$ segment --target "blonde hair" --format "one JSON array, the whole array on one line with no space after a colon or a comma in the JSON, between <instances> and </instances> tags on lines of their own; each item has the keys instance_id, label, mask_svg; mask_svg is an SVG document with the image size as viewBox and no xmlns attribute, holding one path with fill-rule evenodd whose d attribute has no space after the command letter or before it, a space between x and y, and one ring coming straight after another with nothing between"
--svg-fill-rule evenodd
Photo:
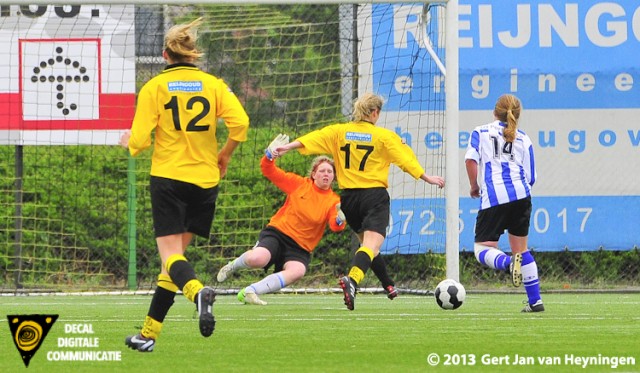
<instances>
[{"instance_id":1,"label":"blonde hair","mask_svg":"<svg viewBox=\"0 0 640 373\"><path fill-rule=\"evenodd\" d=\"M164 49L172 60L179 62L197 59L203 55L196 47L197 35L197 27L202 24L203 18L201 17L187 24L181 24L172 26L167 32L164 38Z\"/></svg>"},{"instance_id":2,"label":"blonde hair","mask_svg":"<svg viewBox=\"0 0 640 373\"><path fill-rule=\"evenodd\" d=\"M334 162L332 159L326 156L322 155L323 156L318 156L313 159L309 172L309 175L310 179L314 180L313 175L313 173L317 171L318 167L323 163L327 163L331 165L334 173L334 175L336 174L336 170ZM334 182L335 180L335 176L334 177Z\"/></svg>"},{"instance_id":3,"label":"blonde hair","mask_svg":"<svg viewBox=\"0 0 640 373\"><path fill-rule=\"evenodd\" d=\"M494 116L502 122L507 124L507 126L503 132L504 139L508 142L512 142L515 140L517 127L521 111L521 102L516 96L509 94L503 94L497 101L494 110Z\"/></svg>"},{"instance_id":4,"label":"blonde hair","mask_svg":"<svg viewBox=\"0 0 640 373\"><path fill-rule=\"evenodd\" d=\"M354 105L353 117L353 121L357 122L369 119L371 114L375 110L381 110L384 103L383 97L370 93L365 93L364 95L357 99Z\"/></svg>"}]
</instances>

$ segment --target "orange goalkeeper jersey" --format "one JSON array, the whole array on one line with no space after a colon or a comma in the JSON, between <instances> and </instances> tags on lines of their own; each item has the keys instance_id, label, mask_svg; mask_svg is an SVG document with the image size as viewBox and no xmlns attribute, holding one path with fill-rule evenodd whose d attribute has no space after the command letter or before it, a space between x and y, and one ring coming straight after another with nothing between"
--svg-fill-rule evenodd
<instances>
[{"instance_id":1,"label":"orange goalkeeper jersey","mask_svg":"<svg viewBox=\"0 0 640 373\"><path fill-rule=\"evenodd\" d=\"M287 195L286 199L284 204L271 219L268 225L277 229L291 238L304 249L311 252L315 249L322 237L327 223L332 231L337 232L344 230L346 223L338 226L336 222L337 212L336 205L340 203L340 198L332 189L324 190L317 187L312 179L300 176L294 173L284 171L276 166L274 161L269 161L265 155L261 160L261 168L263 175Z\"/></svg>"}]
</instances>

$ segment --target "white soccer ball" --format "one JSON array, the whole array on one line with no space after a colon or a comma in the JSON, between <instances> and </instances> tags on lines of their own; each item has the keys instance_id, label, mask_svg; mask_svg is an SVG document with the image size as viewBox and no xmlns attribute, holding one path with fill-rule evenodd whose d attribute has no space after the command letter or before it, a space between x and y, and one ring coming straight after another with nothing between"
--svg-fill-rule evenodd
<instances>
[{"instance_id":1,"label":"white soccer ball","mask_svg":"<svg viewBox=\"0 0 640 373\"><path fill-rule=\"evenodd\" d=\"M458 309L464 302L466 295L465 288L458 282L452 279L445 279L438 284L434 293L437 304L443 309L448 310Z\"/></svg>"}]
</instances>

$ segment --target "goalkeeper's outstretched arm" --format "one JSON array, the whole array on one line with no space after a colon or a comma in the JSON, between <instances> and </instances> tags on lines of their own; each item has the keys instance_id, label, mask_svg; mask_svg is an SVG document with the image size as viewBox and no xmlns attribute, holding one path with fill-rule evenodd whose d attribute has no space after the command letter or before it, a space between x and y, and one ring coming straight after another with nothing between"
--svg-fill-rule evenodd
<instances>
[{"instance_id":1,"label":"goalkeeper's outstretched arm","mask_svg":"<svg viewBox=\"0 0 640 373\"><path fill-rule=\"evenodd\" d=\"M303 145L300 141L296 140L294 141L289 143L285 145L280 146L275 149L279 156L281 156L291 150L296 149L303 147Z\"/></svg>"}]
</instances>

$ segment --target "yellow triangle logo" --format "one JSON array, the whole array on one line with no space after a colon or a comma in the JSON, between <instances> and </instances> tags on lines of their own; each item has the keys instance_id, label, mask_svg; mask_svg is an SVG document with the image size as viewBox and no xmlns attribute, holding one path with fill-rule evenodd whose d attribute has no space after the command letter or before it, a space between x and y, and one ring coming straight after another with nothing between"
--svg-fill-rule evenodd
<instances>
[{"instance_id":1,"label":"yellow triangle logo","mask_svg":"<svg viewBox=\"0 0 640 373\"><path fill-rule=\"evenodd\" d=\"M52 326L57 319L59 315L43 315L33 314L31 315L7 315L9 325L14 343L19 352L26 367L28 367L30 361L41 345Z\"/></svg>"}]
</instances>

